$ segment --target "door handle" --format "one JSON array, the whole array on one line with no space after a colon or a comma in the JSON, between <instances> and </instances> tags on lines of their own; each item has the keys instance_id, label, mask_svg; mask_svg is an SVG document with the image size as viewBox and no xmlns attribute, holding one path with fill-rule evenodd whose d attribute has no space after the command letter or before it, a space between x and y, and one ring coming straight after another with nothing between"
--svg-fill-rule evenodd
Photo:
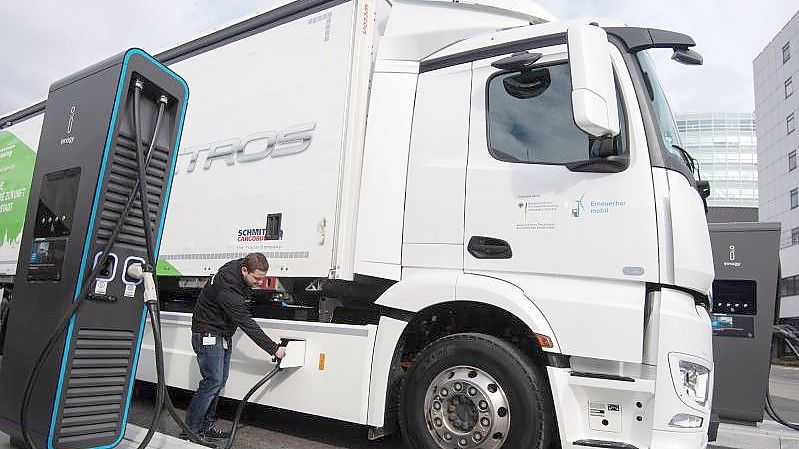
<instances>
[{"instance_id":1,"label":"door handle","mask_svg":"<svg viewBox=\"0 0 799 449\"><path fill-rule=\"evenodd\" d=\"M472 236L469 241L467 248L470 254L476 258L481 259L508 259L512 257L512 251L510 246L506 241L496 238L480 236Z\"/></svg>"}]
</instances>

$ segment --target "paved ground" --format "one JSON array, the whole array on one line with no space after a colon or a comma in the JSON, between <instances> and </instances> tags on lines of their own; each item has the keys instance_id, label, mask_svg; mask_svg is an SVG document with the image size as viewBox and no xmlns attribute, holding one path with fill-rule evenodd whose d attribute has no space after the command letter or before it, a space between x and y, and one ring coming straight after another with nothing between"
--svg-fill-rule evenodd
<instances>
[{"instance_id":1,"label":"paved ground","mask_svg":"<svg viewBox=\"0 0 799 449\"><path fill-rule=\"evenodd\" d=\"M150 441L147 447L149 449L205 449L204 447L163 434L156 433ZM125 435L123 439L115 449L137 449L144 437L147 433L146 429L130 424L126 427ZM7 435L0 433L0 449L18 449L10 444L10 440Z\"/></svg>"},{"instance_id":2,"label":"paved ground","mask_svg":"<svg viewBox=\"0 0 799 449\"><path fill-rule=\"evenodd\" d=\"M368 441L366 427L289 411L280 410L255 404L249 404L244 414L234 447L236 449L332 449L337 448L360 449L404 449L404 444L401 437L395 436L375 441ZM137 391L131 411L130 422L137 425L147 427L152 416L153 388L137 386ZM224 400L221 405L218 427L225 430L230 428L233 415L238 402ZM179 435L179 428L165 411L161 420L159 431L171 435ZM187 392L171 390L173 400L182 413L188 402L189 396Z\"/></svg>"},{"instance_id":3,"label":"paved ground","mask_svg":"<svg viewBox=\"0 0 799 449\"><path fill-rule=\"evenodd\" d=\"M773 402L772 402L778 413L790 422L799 423L799 368L795 367L790 367L772 366L770 380L770 390Z\"/></svg>"},{"instance_id":4,"label":"paved ground","mask_svg":"<svg viewBox=\"0 0 799 449\"><path fill-rule=\"evenodd\" d=\"M308 415L276 409L250 403L246 409L234 448L241 449L404 449L406 445L398 435L375 441L368 441L366 427ZM772 421L768 420L756 427L722 424L719 434L719 441L711 446L712 449L799 449L799 432L791 431ZM770 386L773 401L780 414L791 422L799 422L799 368L773 366L771 371ZM152 414L154 391L150 385L137 385L130 420L132 424L147 427ZM229 430L237 402L224 400L220 408L220 428ZM172 436L178 435L179 428L165 412L162 417L159 431ZM173 399L182 414L188 402L189 392L171 389Z\"/></svg>"},{"instance_id":5,"label":"paved ground","mask_svg":"<svg viewBox=\"0 0 799 449\"><path fill-rule=\"evenodd\" d=\"M375 441L368 441L365 427L323 418L251 404L246 410L234 448L239 449L402 449L406 447L401 437L395 436ZM711 445L709 449L799 449L799 432L791 431L772 421L766 421L757 427L722 424L719 434L719 441ZM797 407L799 401L791 398L799 398L799 387L791 388L792 382L799 379L799 370L776 370L772 380L785 389L778 392L787 396L777 396L778 405ZM153 392L151 387L137 387L136 397L131 412L131 423L147 427L152 412ZM231 424L229 420L234 413L237 402L223 401L220 411L222 418L219 423L220 428L229 429ZM179 435L178 427L165 412L159 431L171 435ZM172 390L172 396L182 415L189 397L187 392ZM799 408L786 408L783 413L790 416L799 412Z\"/></svg>"},{"instance_id":6,"label":"paved ground","mask_svg":"<svg viewBox=\"0 0 799 449\"><path fill-rule=\"evenodd\" d=\"M715 449L799 449L799 432L791 430L773 421L765 420L755 426L737 425L722 423L719 429L718 440L709 447Z\"/></svg>"}]
</instances>

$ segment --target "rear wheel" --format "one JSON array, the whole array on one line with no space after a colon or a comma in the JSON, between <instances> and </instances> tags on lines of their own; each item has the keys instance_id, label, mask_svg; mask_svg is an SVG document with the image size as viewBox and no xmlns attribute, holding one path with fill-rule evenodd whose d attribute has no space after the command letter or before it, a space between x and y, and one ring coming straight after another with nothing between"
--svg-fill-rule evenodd
<instances>
[{"instance_id":1,"label":"rear wheel","mask_svg":"<svg viewBox=\"0 0 799 449\"><path fill-rule=\"evenodd\" d=\"M414 449L547 449L553 433L554 412L546 378L540 368L533 365L527 356L503 340L483 334L456 334L434 341L418 355L404 383L400 401L400 423L408 446Z\"/></svg>"}]
</instances>

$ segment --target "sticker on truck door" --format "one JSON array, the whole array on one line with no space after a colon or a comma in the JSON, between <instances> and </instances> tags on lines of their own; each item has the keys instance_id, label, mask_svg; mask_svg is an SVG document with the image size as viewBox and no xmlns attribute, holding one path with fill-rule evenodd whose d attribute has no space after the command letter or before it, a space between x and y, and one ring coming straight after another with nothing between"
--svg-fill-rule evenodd
<instances>
[{"instance_id":1,"label":"sticker on truck door","mask_svg":"<svg viewBox=\"0 0 799 449\"><path fill-rule=\"evenodd\" d=\"M555 220L560 208L558 203L547 198L543 198L536 194L518 196L518 207L520 211L520 221L516 223L515 228L518 230L552 230L557 228L557 220Z\"/></svg>"}]
</instances>

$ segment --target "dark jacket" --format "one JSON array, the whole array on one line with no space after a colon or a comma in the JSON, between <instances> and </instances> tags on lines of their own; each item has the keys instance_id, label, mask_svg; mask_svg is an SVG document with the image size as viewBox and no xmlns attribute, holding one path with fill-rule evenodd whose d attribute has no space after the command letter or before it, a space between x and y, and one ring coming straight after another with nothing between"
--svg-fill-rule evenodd
<instances>
[{"instance_id":1,"label":"dark jacket","mask_svg":"<svg viewBox=\"0 0 799 449\"><path fill-rule=\"evenodd\" d=\"M237 327L241 327L244 333L269 354L274 355L278 345L266 335L253 319L245 301L252 297L251 289L246 283L241 273L242 259L237 259L223 265L201 292L194 307L192 322L192 332L204 334L208 333L229 338L235 333Z\"/></svg>"}]
</instances>

